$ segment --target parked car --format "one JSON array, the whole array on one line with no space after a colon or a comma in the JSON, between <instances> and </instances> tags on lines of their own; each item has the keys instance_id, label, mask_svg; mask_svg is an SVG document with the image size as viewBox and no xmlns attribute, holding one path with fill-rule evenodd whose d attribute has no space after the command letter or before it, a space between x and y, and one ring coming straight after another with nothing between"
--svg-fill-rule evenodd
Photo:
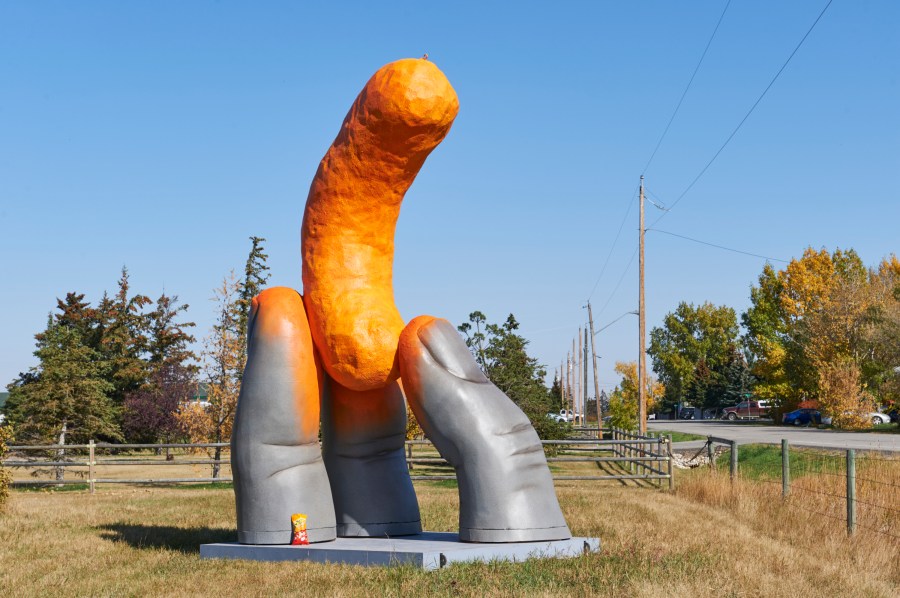
<instances>
[{"instance_id":1,"label":"parked car","mask_svg":"<svg viewBox=\"0 0 900 598\"><path fill-rule=\"evenodd\" d=\"M797 426L814 424L818 424L822 423L821 413L815 409L803 408L784 414L782 422L785 425L792 425Z\"/></svg>"},{"instance_id":2,"label":"parked car","mask_svg":"<svg viewBox=\"0 0 900 598\"><path fill-rule=\"evenodd\" d=\"M723 409L721 417L732 421L745 418L762 418L768 416L768 403L764 401L743 401L736 405Z\"/></svg>"},{"instance_id":3,"label":"parked car","mask_svg":"<svg viewBox=\"0 0 900 598\"><path fill-rule=\"evenodd\" d=\"M900 410L896 407L887 412L890 418L890 422L895 423L900 423Z\"/></svg>"},{"instance_id":4,"label":"parked car","mask_svg":"<svg viewBox=\"0 0 900 598\"><path fill-rule=\"evenodd\" d=\"M565 409L561 409L558 413L548 413L547 417L554 420L558 422L565 423L574 422L575 416L573 412L569 410Z\"/></svg>"},{"instance_id":5,"label":"parked car","mask_svg":"<svg viewBox=\"0 0 900 598\"><path fill-rule=\"evenodd\" d=\"M891 422L891 416L887 414L879 412L871 412L867 414L867 418L870 419L873 425L883 424ZM822 423L828 425L832 424L832 418L827 416L827 417L822 418Z\"/></svg>"},{"instance_id":6,"label":"parked car","mask_svg":"<svg viewBox=\"0 0 900 598\"><path fill-rule=\"evenodd\" d=\"M695 407L683 407L679 414L679 419L694 419L695 415Z\"/></svg>"}]
</instances>

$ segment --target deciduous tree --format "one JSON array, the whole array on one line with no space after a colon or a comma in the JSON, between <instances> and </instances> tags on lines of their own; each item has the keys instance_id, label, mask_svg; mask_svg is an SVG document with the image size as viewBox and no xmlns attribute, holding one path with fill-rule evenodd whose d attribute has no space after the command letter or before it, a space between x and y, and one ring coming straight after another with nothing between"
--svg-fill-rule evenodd
<instances>
[{"instance_id":1,"label":"deciduous tree","mask_svg":"<svg viewBox=\"0 0 900 598\"><path fill-rule=\"evenodd\" d=\"M725 372L739 344L737 318L733 309L726 306L716 306L708 302L697 306L682 301L675 311L666 315L662 326L653 328L650 334L650 346L647 352L651 356L654 368L665 388L665 403L671 405L688 400L700 402L698 406L717 407L722 399Z\"/></svg>"},{"instance_id":2,"label":"deciduous tree","mask_svg":"<svg viewBox=\"0 0 900 598\"><path fill-rule=\"evenodd\" d=\"M616 362L615 371L623 377L611 395L609 409L611 417L609 426L630 430L638 429L639 405L639 390L640 386L637 371L637 362ZM665 388L660 382L648 376L646 380L646 388L645 393L648 413L652 411L665 394Z\"/></svg>"},{"instance_id":3,"label":"deciduous tree","mask_svg":"<svg viewBox=\"0 0 900 598\"><path fill-rule=\"evenodd\" d=\"M240 314L240 285L232 272L213 293L216 312L216 323L204 342L202 372L208 388L208 406L193 402L183 403L177 414L177 418L182 429L192 442L222 443L230 440L236 406L240 388L240 378L245 361L242 337L243 333L239 328ZM215 447L210 452L214 459L219 460L221 456L221 447ZM217 462L213 467L213 477L219 477L220 467Z\"/></svg>"}]
</instances>

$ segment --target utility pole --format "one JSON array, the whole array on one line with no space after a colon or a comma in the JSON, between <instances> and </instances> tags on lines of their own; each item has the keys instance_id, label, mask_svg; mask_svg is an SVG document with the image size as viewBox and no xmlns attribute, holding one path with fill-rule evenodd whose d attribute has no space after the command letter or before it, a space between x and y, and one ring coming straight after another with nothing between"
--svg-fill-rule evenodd
<instances>
[{"instance_id":1,"label":"utility pole","mask_svg":"<svg viewBox=\"0 0 900 598\"><path fill-rule=\"evenodd\" d=\"M572 370L571 357L571 353L567 352L566 363L566 384L567 390L565 409L570 412L570 405L572 394L572 386L571 377Z\"/></svg>"},{"instance_id":2,"label":"utility pole","mask_svg":"<svg viewBox=\"0 0 900 598\"><path fill-rule=\"evenodd\" d=\"M639 200L640 204L639 217L639 319L639 357L638 366L639 398L639 433L645 436L647 429L646 375L645 327L646 323L645 304L645 227L644 204L644 178L641 174Z\"/></svg>"},{"instance_id":3,"label":"utility pole","mask_svg":"<svg viewBox=\"0 0 900 598\"><path fill-rule=\"evenodd\" d=\"M586 326L584 332L583 364L584 397L584 401L582 405L583 416L582 419L582 427L586 427L587 419L587 409L588 387L588 367L587 363L588 351L588 331Z\"/></svg>"},{"instance_id":4,"label":"utility pole","mask_svg":"<svg viewBox=\"0 0 900 598\"><path fill-rule=\"evenodd\" d=\"M561 395L561 402L560 407L563 408L566 402L566 396L567 390L566 385L564 363L561 361L559 372L559 380Z\"/></svg>"},{"instance_id":5,"label":"utility pole","mask_svg":"<svg viewBox=\"0 0 900 598\"><path fill-rule=\"evenodd\" d=\"M582 373L584 365L582 358L582 330L579 326L578 333L578 351L577 355L578 365L578 370L577 370L579 390L578 397L578 402L579 412L581 416L582 424L583 425L584 418L583 405L583 398L585 390L582 381Z\"/></svg>"},{"instance_id":6,"label":"utility pole","mask_svg":"<svg viewBox=\"0 0 900 598\"><path fill-rule=\"evenodd\" d=\"M593 365L593 371L597 418L598 434L598 438L602 436L602 421L601 414L597 356L595 345L595 336L591 305L588 299L587 306L589 321L592 359Z\"/></svg>"}]
</instances>

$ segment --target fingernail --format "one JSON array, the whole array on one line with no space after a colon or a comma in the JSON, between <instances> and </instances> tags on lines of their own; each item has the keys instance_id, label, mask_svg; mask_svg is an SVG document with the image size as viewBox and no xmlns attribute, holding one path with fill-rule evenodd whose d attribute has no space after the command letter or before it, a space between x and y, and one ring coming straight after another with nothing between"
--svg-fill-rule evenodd
<instances>
[{"instance_id":1,"label":"fingernail","mask_svg":"<svg viewBox=\"0 0 900 598\"><path fill-rule=\"evenodd\" d=\"M437 363L444 367L450 373L460 378L475 382L489 382L478 366L465 343L456 330L447 320L436 319L421 327L418 331L418 338L427 349Z\"/></svg>"}]
</instances>

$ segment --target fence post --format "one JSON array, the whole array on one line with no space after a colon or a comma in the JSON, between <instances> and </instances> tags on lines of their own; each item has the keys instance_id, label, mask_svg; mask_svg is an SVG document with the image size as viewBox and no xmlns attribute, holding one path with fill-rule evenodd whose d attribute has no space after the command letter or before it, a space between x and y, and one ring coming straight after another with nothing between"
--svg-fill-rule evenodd
<instances>
[{"instance_id":1,"label":"fence post","mask_svg":"<svg viewBox=\"0 0 900 598\"><path fill-rule=\"evenodd\" d=\"M413 457L413 443L407 440L406 442L407 452L407 462L408 470L413 470L413 465L410 461Z\"/></svg>"},{"instance_id":2,"label":"fence post","mask_svg":"<svg viewBox=\"0 0 900 598\"><path fill-rule=\"evenodd\" d=\"M90 439L88 447L89 451L88 468L89 466L89 490L90 494L95 494L95 443L93 439Z\"/></svg>"},{"instance_id":3,"label":"fence post","mask_svg":"<svg viewBox=\"0 0 900 598\"><path fill-rule=\"evenodd\" d=\"M846 455L847 487L847 524L848 534L852 535L855 531L856 525L856 493L855 451L852 449L848 449Z\"/></svg>"},{"instance_id":4,"label":"fence post","mask_svg":"<svg viewBox=\"0 0 900 598\"><path fill-rule=\"evenodd\" d=\"M712 441L708 439L706 447L707 449L707 454L710 468L713 469L715 468L715 455L714 446Z\"/></svg>"},{"instance_id":5,"label":"fence post","mask_svg":"<svg viewBox=\"0 0 900 598\"><path fill-rule=\"evenodd\" d=\"M784 499L788 497L790 490L789 444L787 439L782 439L781 443L782 455L782 493Z\"/></svg>"},{"instance_id":6,"label":"fence post","mask_svg":"<svg viewBox=\"0 0 900 598\"><path fill-rule=\"evenodd\" d=\"M737 441L731 440L731 445L730 476L732 481L734 480L737 475L738 467L738 448Z\"/></svg>"},{"instance_id":7,"label":"fence post","mask_svg":"<svg viewBox=\"0 0 900 598\"><path fill-rule=\"evenodd\" d=\"M611 439L614 441L617 440L617 433L615 427L611 427L610 430ZM612 446L612 449L614 456L619 456L618 449L618 445L614 443Z\"/></svg>"},{"instance_id":8,"label":"fence post","mask_svg":"<svg viewBox=\"0 0 900 598\"><path fill-rule=\"evenodd\" d=\"M667 470L669 477L669 490L672 491L676 488L675 487L674 470L672 460L672 436L668 434L666 439L667 449Z\"/></svg>"},{"instance_id":9,"label":"fence post","mask_svg":"<svg viewBox=\"0 0 900 598\"><path fill-rule=\"evenodd\" d=\"M633 432L627 430L626 434L626 438L629 442L627 446L628 448L629 467L631 475L635 475L635 463L632 459L634 458L635 454L634 450L633 437Z\"/></svg>"}]
</instances>

